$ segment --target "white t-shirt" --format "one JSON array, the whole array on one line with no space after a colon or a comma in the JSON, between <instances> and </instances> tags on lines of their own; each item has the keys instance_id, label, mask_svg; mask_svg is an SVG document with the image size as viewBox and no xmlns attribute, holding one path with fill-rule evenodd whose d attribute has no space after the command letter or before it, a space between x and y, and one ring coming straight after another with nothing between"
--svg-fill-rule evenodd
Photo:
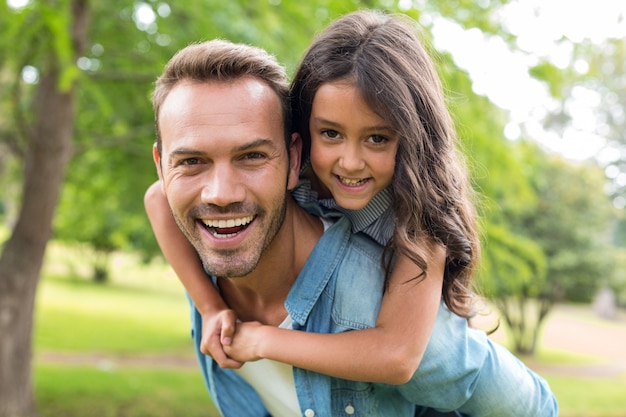
<instances>
[{"instance_id":1,"label":"white t-shirt","mask_svg":"<svg viewBox=\"0 0 626 417\"><path fill-rule=\"evenodd\" d=\"M239 375L249 384L252 386L259 395L264 405L272 416L301 416L293 374L293 366L279 362L266 359L262 359L254 362L247 362L239 369L234 371ZM293 319L288 314L287 318L277 327L287 329L292 329ZM321 218L325 231L333 224L332 220Z\"/></svg>"},{"instance_id":2,"label":"white t-shirt","mask_svg":"<svg viewBox=\"0 0 626 417\"><path fill-rule=\"evenodd\" d=\"M293 374L293 366L279 362L266 359L262 359L254 362L247 362L239 369L235 371L256 390L269 413L274 416L301 416ZM289 315L279 326L281 328L291 329L293 320Z\"/></svg>"}]
</instances>

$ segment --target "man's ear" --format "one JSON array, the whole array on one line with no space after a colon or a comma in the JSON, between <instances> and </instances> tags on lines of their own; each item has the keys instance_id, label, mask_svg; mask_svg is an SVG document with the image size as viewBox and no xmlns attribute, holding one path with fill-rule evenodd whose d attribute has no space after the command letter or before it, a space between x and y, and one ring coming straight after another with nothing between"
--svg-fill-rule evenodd
<instances>
[{"instance_id":1,"label":"man's ear","mask_svg":"<svg viewBox=\"0 0 626 417\"><path fill-rule=\"evenodd\" d=\"M290 157L290 164L288 176L288 180L287 189L292 190L297 184L299 179L301 162L302 144L302 140L301 136L297 133L292 133L290 145L288 150Z\"/></svg>"},{"instance_id":2,"label":"man's ear","mask_svg":"<svg viewBox=\"0 0 626 417\"><path fill-rule=\"evenodd\" d=\"M161 181L162 179L162 174L161 157L156 142L155 142L152 149L153 159L155 163L158 176Z\"/></svg>"}]
</instances>

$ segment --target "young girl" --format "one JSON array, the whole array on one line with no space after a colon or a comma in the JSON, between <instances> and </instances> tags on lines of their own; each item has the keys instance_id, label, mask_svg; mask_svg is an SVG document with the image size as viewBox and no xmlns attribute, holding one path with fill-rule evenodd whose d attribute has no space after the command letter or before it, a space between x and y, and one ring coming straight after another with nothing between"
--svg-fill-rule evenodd
<instances>
[{"instance_id":1,"label":"young girl","mask_svg":"<svg viewBox=\"0 0 626 417\"><path fill-rule=\"evenodd\" d=\"M146 194L146 206L155 234L164 254L183 283L203 319L203 353L211 355L222 367L238 368L242 362L265 358L345 379L396 384L407 382L418 368L432 330L442 297L449 309L463 317L470 317L473 312L473 298L469 289L472 271L479 256L479 244L466 169L458 152L453 124L445 104L441 85L430 58L408 21L372 12L358 12L337 20L311 45L291 84L294 129L304 135L303 161L310 157L310 169L305 169L301 186L293 194L301 203L319 199L320 204L343 213L352 221L353 231L366 233L386 247L387 284L376 328L329 335L292 331L254 323L239 323L235 334L235 315L224 303L204 272L194 250L177 228L159 186L153 185Z\"/></svg>"}]
</instances>

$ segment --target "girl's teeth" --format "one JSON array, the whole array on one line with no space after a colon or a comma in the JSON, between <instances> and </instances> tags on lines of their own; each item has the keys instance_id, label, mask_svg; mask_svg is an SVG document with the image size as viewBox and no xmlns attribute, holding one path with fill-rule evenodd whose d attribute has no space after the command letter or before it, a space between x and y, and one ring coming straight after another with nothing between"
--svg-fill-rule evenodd
<instances>
[{"instance_id":1,"label":"girl's teeth","mask_svg":"<svg viewBox=\"0 0 626 417\"><path fill-rule=\"evenodd\" d=\"M340 181L344 184L350 186L354 186L362 184L365 180L359 179L350 179L342 177L339 177Z\"/></svg>"}]
</instances>

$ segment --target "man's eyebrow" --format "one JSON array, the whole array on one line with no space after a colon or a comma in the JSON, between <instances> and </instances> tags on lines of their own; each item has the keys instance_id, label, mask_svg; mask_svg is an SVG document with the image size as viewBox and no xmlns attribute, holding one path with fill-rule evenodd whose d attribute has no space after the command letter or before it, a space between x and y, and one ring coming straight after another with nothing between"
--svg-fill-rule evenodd
<instances>
[{"instance_id":1,"label":"man's eyebrow","mask_svg":"<svg viewBox=\"0 0 626 417\"><path fill-rule=\"evenodd\" d=\"M239 146L233 149L236 152L242 152L264 146L270 146L276 148L275 142L269 139L263 138L259 138L252 141ZM173 150L169 155L171 159L182 156L201 156L205 153L196 149L190 148L186 148L182 147Z\"/></svg>"},{"instance_id":2,"label":"man's eyebrow","mask_svg":"<svg viewBox=\"0 0 626 417\"><path fill-rule=\"evenodd\" d=\"M202 155L202 152L194 149L180 148L178 148L170 152L170 159L173 157L184 155L185 156L197 156Z\"/></svg>"},{"instance_id":3,"label":"man's eyebrow","mask_svg":"<svg viewBox=\"0 0 626 417\"><path fill-rule=\"evenodd\" d=\"M235 151L240 152L256 148L263 146L270 146L274 148L276 147L275 145L275 141L270 140L270 139L263 138L259 138L257 139L252 141L235 148Z\"/></svg>"}]
</instances>

